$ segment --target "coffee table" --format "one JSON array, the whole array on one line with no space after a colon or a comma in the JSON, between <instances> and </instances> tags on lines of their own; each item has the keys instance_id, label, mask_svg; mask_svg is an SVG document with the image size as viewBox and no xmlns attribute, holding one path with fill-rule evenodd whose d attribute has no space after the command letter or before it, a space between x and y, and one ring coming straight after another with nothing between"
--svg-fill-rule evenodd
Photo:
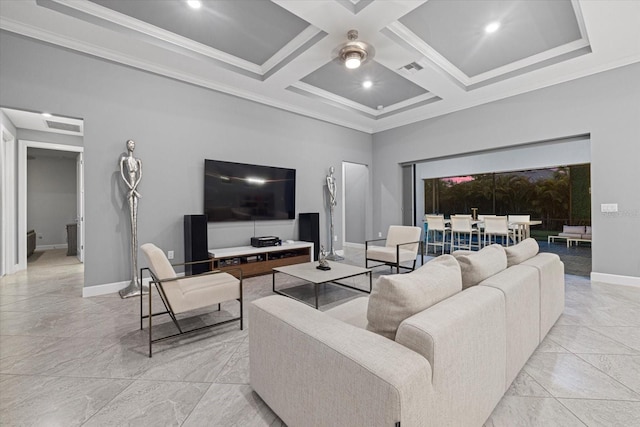
<instances>
[{"instance_id":1,"label":"coffee table","mask_svg":"<svg viewBox=\"0 0 640 427\"><path fill-rule=\"evenodd\" d=\"M341 263L333 262L329 262L330 270L320 270L316 268L318 264L317 262L311 262L273 268L272 275L273 292L285 296L298 300L312 306L314 306L280 290L276 289L275 277L277 272L298 278L311 283L314 285L315 301L315 308L318 309L318 289L319 285L329 283L343 287L367 293L371 293L372 287L372 280L371 269L364 268ZM360 275L369 275L369 290L360 289L337 281Z\"/></svg>"}]
</instances>

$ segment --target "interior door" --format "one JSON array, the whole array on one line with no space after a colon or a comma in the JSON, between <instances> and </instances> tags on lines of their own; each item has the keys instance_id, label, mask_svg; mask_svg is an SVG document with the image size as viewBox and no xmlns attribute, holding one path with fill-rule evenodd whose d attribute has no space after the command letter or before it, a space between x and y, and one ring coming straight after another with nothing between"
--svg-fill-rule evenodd
<instances>
[{"instance_id":1,"label":"interior door","mask_svg":"<svg viewBox=\"0 0 640 427\"><path fill-rule=\"evenodd\" d=\"M76 176L77 182L77 216L76 220L77 226L77 256L80 262L84 262L84 185L83 162L83 154L81 151L77 156L76 168L77 170Z\"/></svg>"}]
</instances>

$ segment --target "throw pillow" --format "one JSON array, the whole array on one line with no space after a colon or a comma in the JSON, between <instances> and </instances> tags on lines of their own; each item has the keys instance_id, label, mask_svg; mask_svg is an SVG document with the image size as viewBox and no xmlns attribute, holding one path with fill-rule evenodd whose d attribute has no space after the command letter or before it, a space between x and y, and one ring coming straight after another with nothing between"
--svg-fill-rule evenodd
<instances>
[{"instance_id":1,"label":"throw pillow","mask_svg":"<svg viewBox=\"0 0 640 427\"><path fill-rule=\"evenodd\" d=\"M373 288L369 300L367 314L367 329L393 340L401 322L407 318L461 291L462 283L459 263L450 255L443 255L432 260L412 273L383 276L378 279Z\"/></svg>"},{"instance_id":2,"label":"throw pillow","mask_svg":"<svg viewBox=\"0 0 640 427\"><path fill-rule=\"evenodd\" d=\"M460 265L462 277L462 288L464 289L477 284L483 280L507 268L507 259L505 249L500 245L494 244L484 248L479 251L470 253L464 252L462 253L457 251L452 254Z\"/></svg>"},{"instance_id":3,"label":"throw pillow","mask_svg":"<svg viewBox=\"0 0 640 427\"><path fill-rule=\"evenodd\" d=\"M537 255L539 251L539 246L536 240L532 238L527 238L521 242L516 245L510 247L506 247L505 250L507 258L507 268L521 263L522 262Z\"/></svg>"}]
</instances>

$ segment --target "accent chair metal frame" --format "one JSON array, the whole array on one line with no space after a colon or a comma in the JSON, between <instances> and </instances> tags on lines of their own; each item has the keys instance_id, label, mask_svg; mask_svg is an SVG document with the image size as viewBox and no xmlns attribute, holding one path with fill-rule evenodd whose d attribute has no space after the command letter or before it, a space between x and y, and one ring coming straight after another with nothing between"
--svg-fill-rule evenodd
<instances>
[{"instance_id":1,"label":"accent chair metal frame","mask_svg":"<svg viewBox=\"0 0 640 427\"><path fill-rule=\"evenodd\" d=\"M411 271L415 270L416 266L416 256L419 251L422 258L422 265L424 265L424 250L421 250L422 242L420 239L420 235L418 234L418 240L409 242L398 243L394 245L396 250L395 257L395 262L384 259L380 259L369 256L369 243L383 241L388 241L390 238L397 241L398 237L396 236L390 237L391 234L398 233L400 229L415 229L421 233L422 231L419 227L401 226L390 226L387 233L387 237L378 239L366 240L364 243L364 262L365 268L369 268L369 261L383 263L372 266L371 268L383 265L388 265L391 269L396 268L396 273L400 273L401 268ZM406 267L400 264L400 247L407 245L417 245L417 249L413 258L413 265L410 267ZM390 248L394 246L388 245L384 248ZM379 247L376 245L371 245L374 247ZM384 253L379 255L384 256Z\"/></svg>"},{"instance_id":2,"label":"accent chair metal frame","mask_svg":"<svg viewBox=\"0 0 640 427\"><path fill-rule=\"evenodd\" d=\"M386 238L379 238L365 241L365 268L373 268L378 267L384 265L389 265L392 269L395 267L398 274L400 273L400 268L406 269L410 271L415 270L416 262L415 257L413 261L412 267L406 267L401 265L399 261L400 257L400 246L407 245L418 244L419 246L418 250L421 255L421 265L424 265L424 251L420 249L420 247L422 240L411 242L402 243L396 245L396 262L392 263L390 262L367 257L368 246L370 242L382 241L386 241ZM369 261L379 262L382 263L369 267L368 264Z\"/></svg>"},{"instance_id":3,"label":"accent chair metal frame","mask_svg":"<svg viewBox=\"0 0 640 427\"><path fill-rule=\"evenodd\" d=\"M140 329L143 330L143 320L148 318L149 340L149 357L152 358L152 344L156 342L162 341L179 336L218 326L239 320L240 322L240 330L243 330L243 283L242 270L239 268L229 269L225 271L215 270L196 275L178 277L166 279L158 278L149 267L140 269L140 279L142 282L144 270L148 272L151 279L149 283L148 302L148 315L143 315L143 293L140 294ZM173 282L180 280L187 280L191 277L199 277L229 272L237 270L237 277L240 282L240 298L236 300L240 303L240 316L238 317L211 324L185 331L181 327L164 290L164 286ZM176 326L179 332L168 336L152 339L152 317L164 314L169 314L173 322ZM153 284L157 289L166 311L155 313L152 312L152 302ZM210 260L205 260L201 261L189 262L175 264L171 264L172 267L183 266L210 262ZM221 304L217 303L219 312L221 309Z\"/></svg>"}]
</instances>

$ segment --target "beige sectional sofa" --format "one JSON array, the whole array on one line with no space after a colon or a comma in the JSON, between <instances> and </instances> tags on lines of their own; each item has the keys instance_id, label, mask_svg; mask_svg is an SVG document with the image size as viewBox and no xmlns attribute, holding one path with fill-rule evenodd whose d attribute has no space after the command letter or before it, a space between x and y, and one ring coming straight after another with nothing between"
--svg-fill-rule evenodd
<instances>
[{"instance_id":1,"label":"beige sectional sofa","mask_svg":"<svg viewBox=\"0 0 640 427\"><path fill-rule=\"evenodd\" d=\"M510 248L493 245L476 252L461 251L436 258L410 274L382 276L376 283L370 297L356 299L325 312L318 311L302 303L280 296L263 297L249 305L250 385L288 426L482 426L527 360L564 310L564 267L557 255L539 252L536 240L528 239Z\"/></svg>"}]
</instances>

